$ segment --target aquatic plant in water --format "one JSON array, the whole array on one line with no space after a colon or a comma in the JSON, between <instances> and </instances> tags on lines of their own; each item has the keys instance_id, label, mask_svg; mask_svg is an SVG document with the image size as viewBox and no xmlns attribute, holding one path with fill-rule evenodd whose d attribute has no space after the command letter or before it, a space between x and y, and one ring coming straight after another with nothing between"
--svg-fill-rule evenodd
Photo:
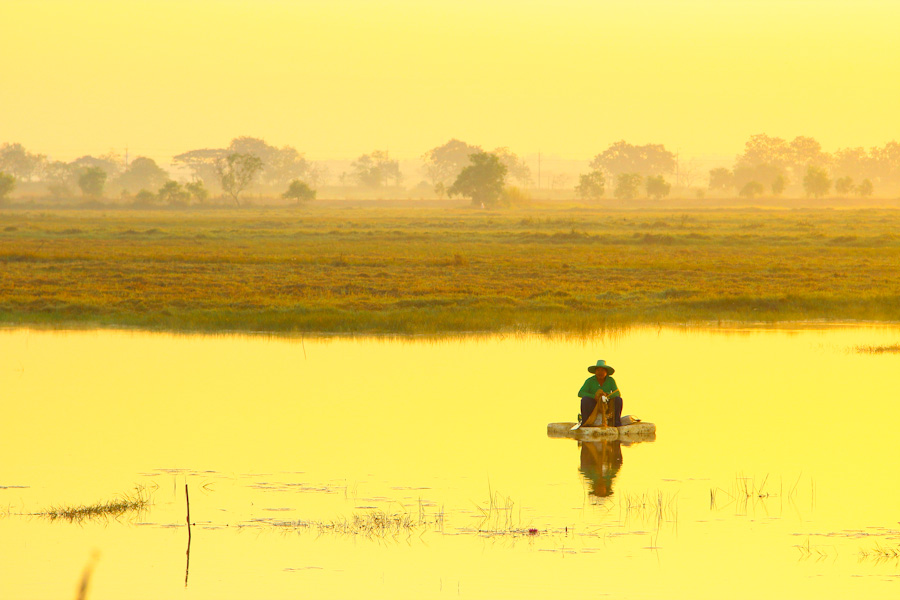
<instances>
[{"instance_id":1,"label":"aquatic plant in water","mask_svg":"<svg viewBox=\"0 0 900 600\"><path fill-rule=\"evenodd\" d=\"M101 518L117 518L131 512L139 512L147 509L150 503L150 494L144 486L137 486L133 492L105 502L99 502L89 505L76 505L51 507L36 514L52 521L61 520L66 520L70 522L80 522L85 520Z\"/></svg>"},{"instance_id":2,"label":"aquatic plant in water","mask_svg":"<svg viewBox=\"0 0 900 600\"><path fill-rule=\"evenodd\" d=\"M274 522L274 526L287 528L316 530L320 535L328 533L341 535L362 536L373 538L384 538L395 537L401 534L423 533L428 530L443 531L444 513L442 508L429 516L420 499L416 514L404 509L394 512L389 512L382 510L373 510L362 513L355 513L349 518L338 518L326 521L299 521Z\"/></svg>"},{"instance_id":3,"label":"aquatic plant in water","mask_svg":"<svg viewBox=\"0 0 900 600\"><path fill-rule=\"evenodd\" d=\"M895 345L879 346L873 346L859 345L854 348L856 352L868 354L898 353L900 353L900 344L893 344Z\"/></svg>"}]
</instances>

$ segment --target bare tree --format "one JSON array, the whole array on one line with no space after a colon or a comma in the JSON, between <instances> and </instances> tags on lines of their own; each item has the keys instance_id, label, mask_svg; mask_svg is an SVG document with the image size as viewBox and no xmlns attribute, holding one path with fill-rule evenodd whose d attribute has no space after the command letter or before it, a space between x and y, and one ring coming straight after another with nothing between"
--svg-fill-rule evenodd
<instances>
[{"instance_id":1,"label":"bare tree","mask_svg":"<svg viewBox=\"0 0 900 600\"><path fill-rule=\"evenodd\" d=\"M234 201L236 205L240 207L239 196L252 182L254 178L263 168L263 163L260 158L252 154L233 153L216 161L216 170L219 175L223 189Z\"/></svg>"},{"instance_id":2,"label":"bare tree","mask_svg":"<svg viewBox=\"0 0 900 600\"><path fill-rule=\"evenodd\" d=\"M572 180L572 175L565 173L561 173L557 174L552 174L550 181L550 185L551 189L565 189L569 187Z\"/></svg>"},{"instance_id":3,"label":"bare tree","mask_svg":"<svg viewBox=\"0 0 900 600\"><path fill-rule=\"evenodd\" d=\"M507 175L515 180L522 185L528 185L532 183L531 171L524 161L520 158L507 147L498 147L492 153L498 157L503 165L507 167Z\"/></svg>"},{"instance_id":4,"label":"bare tree","mask_svg":"<svg viewBox=\"0 0 900 600\"><path fill-rule=\"evenodd\" d=\"M307 178L314 189L327 185L331 178L331 169L325 164L321 162L313 162L309 168L307 174Z\"/></svg>"},{"instance_id":5,"label":"bare tree","mask_svg":"<svg viewBox=\"0 0 900 600\"><path fill-rule=\"evenodd\" d=\"M678 175L676 185L680 187L689 188L693 187L700 179L702 172L702 168L700 162L695 157L683 162L679 161L677 171Z\"/></svg>"}]
</instances>

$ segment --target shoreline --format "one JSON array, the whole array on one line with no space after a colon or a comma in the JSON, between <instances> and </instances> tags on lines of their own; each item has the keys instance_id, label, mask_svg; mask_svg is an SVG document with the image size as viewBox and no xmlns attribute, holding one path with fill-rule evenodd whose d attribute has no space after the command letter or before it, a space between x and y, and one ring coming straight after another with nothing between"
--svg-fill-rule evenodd
<instances>
[{"instance_id":1,"label":"shoreline","mask_svg":"<svg viewBox=\"0 0 900 600\"><path fill-rule=\"evenodd\" d=\"M900 320L820 319L795 319L766 321L715 320L682 322L635 322L587 331L541 331L518 329L433 331L427 332L290 330L234 329L203 329L148 327L111 322L103 323L94 321L0 320L0 332L18 331L55 332L112 332L182 336L208 336L269 337L283 339L329 339L450 339L465 338L478 339L511 336L520 336L553 339L583 339L617 334L633 330L654 328L676 330L737 331L791 331L828 330L844 328L900 329Z\"/></svg>"}]
</instances>

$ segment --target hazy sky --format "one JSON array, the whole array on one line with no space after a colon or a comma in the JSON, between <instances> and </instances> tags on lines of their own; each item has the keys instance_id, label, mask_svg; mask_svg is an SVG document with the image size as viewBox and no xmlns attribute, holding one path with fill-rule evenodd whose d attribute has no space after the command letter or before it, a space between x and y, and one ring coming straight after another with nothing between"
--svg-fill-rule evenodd
<instances>
[{"instance_id":1,"label":"hazy sky","mask_svg":"<svg viewBox=\"0 0 900 600\"><path fill-rule=\"evenodd\" d=\"M261 137L275 145L291 144L314 159L350 157L385 148L400 158L415 156L454 137L487 147L505 146L522 155L538 151L588 159L619 138L634 143L661 143L686 155L739 153L750 134L815 136L829 152L850 145L874 146L900 138L900 2L891 0L23 0L0 0L0 142L14 142L61 159L116 150L166 160L173 154L201 147L221 147L240 134Z\"/></svg>"}]
</instances>

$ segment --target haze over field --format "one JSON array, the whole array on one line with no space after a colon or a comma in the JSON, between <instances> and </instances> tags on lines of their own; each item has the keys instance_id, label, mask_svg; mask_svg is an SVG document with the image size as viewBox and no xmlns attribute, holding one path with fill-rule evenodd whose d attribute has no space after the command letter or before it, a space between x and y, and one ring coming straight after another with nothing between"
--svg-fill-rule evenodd
<instances>
[{"instance_id":1,"label":"haze over field","mask_svg":"<svg viewBox=\"0 0 900 600\"><path fill-rule=\"evenodd\" d=\"M0 7L0 56L6 57L0 97L0 140L19 143L59 160L123 149L162 161L192 148L225 147L235 135L256 135L279 147L291 144L312 159L353 158L378 147L399 158L413 158L453 137L488 148L506 146L523 156L537 152L587 160L620 138L636 144L661 143L684 156L736 156L751 135L762 133L787 139L802 135L815 137L825 149L880 146L897 138L896 100L900 95L900 45L895 40L900 4L885 0L747 1L721 0L537 1L403 0L213 1L5 0Z\"/></svg>"},{"instance_id":2,"label":"haze over field","mask_svg":"<svg viewBox=\"0 0 900 600\"><path fill-rule=\"evenodd\" d=\"M320 598L545 600L590 572L589 594L615 598L897 600L900 557L897 371L900 343L900 0L0 0L0 541L0 599L188 600ZM594 384L621 391L624 427L593 419L604 403ZM582 383L599 359L616 378Z\"/></svg>"}]
</instances>

